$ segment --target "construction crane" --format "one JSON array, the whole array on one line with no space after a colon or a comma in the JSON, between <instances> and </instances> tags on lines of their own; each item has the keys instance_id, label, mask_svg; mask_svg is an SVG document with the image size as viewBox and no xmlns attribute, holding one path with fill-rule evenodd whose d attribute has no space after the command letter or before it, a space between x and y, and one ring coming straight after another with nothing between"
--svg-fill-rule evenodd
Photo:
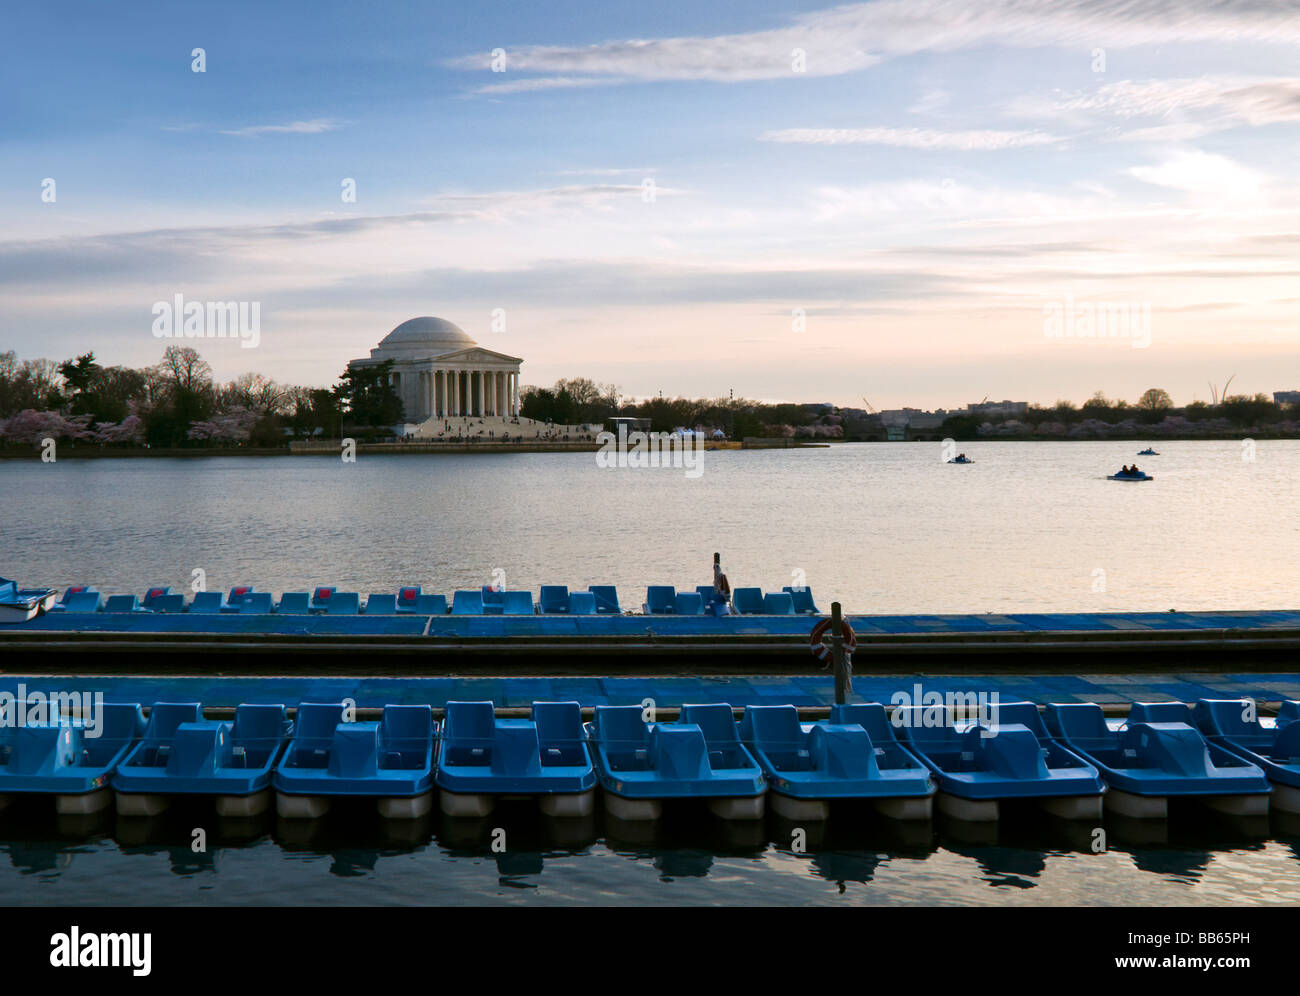
<instances>
[{"instance_id":1,"label":"construction crane","mask_svg":"<svg viewBox=\"0 0 1300 996\"><path fill-rule=\"evenodd\" d=\"M874 415L880 414L864 396L862 399L866 407L867 413Z\"/></svg>"}]
</instances>

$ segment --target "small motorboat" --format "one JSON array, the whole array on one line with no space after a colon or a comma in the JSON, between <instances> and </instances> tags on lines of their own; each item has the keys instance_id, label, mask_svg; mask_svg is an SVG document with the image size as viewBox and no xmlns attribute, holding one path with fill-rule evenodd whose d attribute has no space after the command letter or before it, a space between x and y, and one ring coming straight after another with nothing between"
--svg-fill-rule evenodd
<instances>
[{"instance_id":1,"label":"small motorboat","mask_svg":"<svg viewBox=\"0 0 1300 996\"><path fill-rule=\"evenodd\" d=\"M1107 477L1108 480L1139 482L1155 480L1153 476L1148 475L1144 472L1139 471L1135 473L1121 471Z\"/></svg>"},{"instance_id":2,"label":"small motorboat","mask_svg":"<svg viewBox=\"0 0 1300 996\"><path fill-rule=\"evenodd\" d=\"M1156 456L1160 454L1152 448L1148 447L1146 449L1139 451L1137 455L1148 456Z\"/></svg>"},{"instance_id":3,"label":"small motorboat","mask_svg":"<svg viewBox=\"0 0 1300 996\"><path fill-rule=\"evenodd\" d=\"M51 609L57 601L58 593L55 589L19 589L16 582L8 579L0 578L0 623L25 622Z\"/></svg>"},{"instance_id":4,"label":"small motorboat","mask_svg":"<svg viewBox=\"0 0 1300 996\"><path fill-rule=\"evenodd\" d=\"M1181 702L1143 703L1133 703L1126 723L1119 729L1110 728L1101 706L1093 703L1048 704L1047 725L1051 733L1098 768L1109 786L1104 805L1124 817L1165 819L1168 797L1193 797L1222 812L1241 816L1268 813L1270 785L1261 768L1208 740L1194 727L1191 707Z\"/></svg>"},{"instance_id":5,"label":"small motorboat","mask_svg":"<svg viewBox=\"0 0 1300 996\"><path fill-rule=\"evenodd\" d=\"M1290 813L1300 813L1300 700L1284 701L1272 727L1264 726L1257 714L1253 704L1247 700L1214 700L1202 699L1197 702L1193 710L1193 717L1201 731L1209 740L1262 769L1274 787L1269 807Z\"/></svg>"}]
</instances>

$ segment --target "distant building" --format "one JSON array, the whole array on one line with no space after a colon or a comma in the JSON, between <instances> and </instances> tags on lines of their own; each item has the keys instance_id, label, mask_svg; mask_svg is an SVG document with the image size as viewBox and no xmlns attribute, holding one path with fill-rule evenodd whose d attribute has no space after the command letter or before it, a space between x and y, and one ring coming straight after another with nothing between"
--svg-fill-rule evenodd
<instances>
[{"instance_id":1,"label":"distant building","mask_svg":"<svg viewBox=\"0 0 1300 996\"><path fill-rule=\"evenodd\" d=\"M1004 417L1024 415L1029 407L1029 402L1019 402L1007 400L999 402L981 402L967 405L967 413L974 416L999 416Z\"/></svg>"},{"instance_id":2,"label":"distant building","mask_svg":"<svg viewBox=\"0 0 1300 996\"><path fill-rule=\"evenodd\" d=\"M403 403L407 423L464 416L509 418L520 414L519 382L521 359L484 348L453 323L432 316L409 319L391 331L367 357L350 361L349 366L361 368L392 361L391 384Z\"/></svg>"},{"instance_id":3,"label":"distant building","mask_svg":"<svg viewBox=\"0 0 1300 996\"><path fill-rule=\"evenodd\" d=\"M1280 405L1283 404L1300 404L1300 391L1293 390L1287 391L1274 392L1273 397L1275 403Z\"/></svg>"},{"instance_id":4,"label":"distant building","mask_svg":"<svg viewBox=\"0 0 1300 996\"><path fill-rule=\"evenodd\" d=\"M887 427L917 430L937 428L949 417L949 413L942 409L934 412L930 412L914 408L905 408L895 410L886 410L879 413L882 424Z\"/></svg>"}]
</instances>

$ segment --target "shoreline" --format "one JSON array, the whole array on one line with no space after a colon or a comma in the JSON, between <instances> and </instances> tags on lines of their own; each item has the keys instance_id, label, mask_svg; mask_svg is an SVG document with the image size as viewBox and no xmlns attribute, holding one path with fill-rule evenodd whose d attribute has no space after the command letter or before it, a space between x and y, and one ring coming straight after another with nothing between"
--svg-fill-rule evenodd
<instances>
[{"instance_id":1,"label":"shoreline","mask_svg":"<svg viewBox=\"0 0 1300 996\"><path fill-rule=\"evenodd\" d=\"M162 458L273 457L339 456L341 444L313 445L297 447L169 448L85 449L65 446L56 451L58 460ZM355 452L376 455L463 453L535 453L600 452L602 445L594 441L548 441L538 443L465 442L357 443ZM1089 438L1032 436L953 440L968 445L1069 442L1074 443L1145 443L1156 446L1172 443L1240 441L1244 439L1267 441L1298 441L1300 435L1272 435L1264 433L1230 433L1166 438L1139 435ZM761 443L754 445L730 440L707 444L705 451L731 451L785 449L824 449L846 444L900 445L941 442L948 437L933 436L896 441L869 439L791 441L784 445ZM0 461L41 461L41 448L33 447L29 453L0 448Z\"/></svg>"}]
</instances>

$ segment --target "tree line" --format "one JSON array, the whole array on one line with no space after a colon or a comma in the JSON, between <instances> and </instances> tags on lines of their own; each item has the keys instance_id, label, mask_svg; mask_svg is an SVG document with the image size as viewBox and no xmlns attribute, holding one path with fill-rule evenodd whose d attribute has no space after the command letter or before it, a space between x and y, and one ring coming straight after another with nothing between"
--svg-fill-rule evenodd
<instances>
[{"instance_id":1,"label":"tree line","mask_svg":"<svg viewBox=\"0 0 1300 996\"><path fill-rule=\"evenodd\" d=\"M819 435L833 438L842 434L839 417L827 411L825 406L789 403L768 404L741 398L652 398L637 402L624 398L614 384L599 384L586 377L558 380L552 388L525 386L521 391L521 414L526 417L556 424L608 424L615 416L649 419L651 431L668 432L680 427L689 428L720 429L731 439L767 436Z\"/></svg>"},{"instance_id":2,"label":"tree line","mask_svg":"<svg viewBox=\"0 0 1300 996\"><path fill-rule=\"evenodd\" d=\"M19 361L14 351L0 353L0 444L37 444L44 438L66 439L76 443L174 448L224 446L283 446L289 438L307 436L339 437L346 430L361 436L391 434L391 427L402 420L402 403L388 382L392 363L347 370L332 388L285 385L252 371L223 384L215 381L210 366L193 347L171 345L155 365L143 368L101 365L92 351L58 363L44 358Z\"/></svg>"}]
</instances>

